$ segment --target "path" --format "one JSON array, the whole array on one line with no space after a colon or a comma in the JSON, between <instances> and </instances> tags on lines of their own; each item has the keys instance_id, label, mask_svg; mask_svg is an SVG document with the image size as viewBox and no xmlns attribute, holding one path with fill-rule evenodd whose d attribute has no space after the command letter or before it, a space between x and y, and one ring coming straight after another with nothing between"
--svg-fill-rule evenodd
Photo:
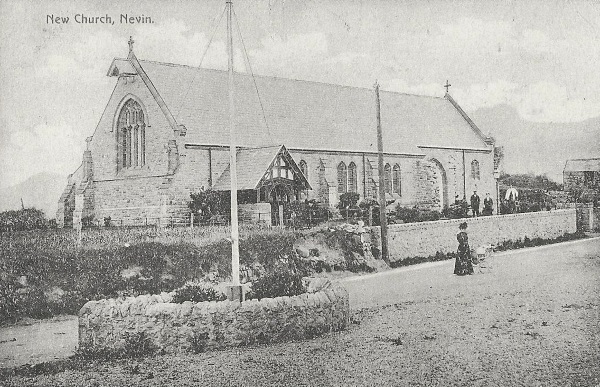
<instances>
[{"instance_id":1,"label":"path","mask_svg":"<svg viewBox=\"0 0 600 387\"><path fill-rule=\"evenodd\" d=\"M65 358L73 354L77 344L78 334L78 321L76 316L60 316L52 319L36 321L29 325L20 324L13 326L0 328L0 368L12 367L28 363L33 364Z\"/></svg>"}]
</instances>

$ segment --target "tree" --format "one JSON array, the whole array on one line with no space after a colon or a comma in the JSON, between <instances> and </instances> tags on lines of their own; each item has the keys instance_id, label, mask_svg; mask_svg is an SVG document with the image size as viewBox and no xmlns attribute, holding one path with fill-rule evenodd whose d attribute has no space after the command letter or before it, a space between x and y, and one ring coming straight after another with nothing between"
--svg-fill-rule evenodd
<instances>
[{"instance_id":1,"label":"tree","mask_svg":"<svg viewBox=\"0 0 600 387\"><path fill-rule=\"evenodd\" d=\"M494 147L494 170L498 170L501 163L504 158L504 148L505 147L502 146L498 147Z\"/></svg>"}]
</instances>

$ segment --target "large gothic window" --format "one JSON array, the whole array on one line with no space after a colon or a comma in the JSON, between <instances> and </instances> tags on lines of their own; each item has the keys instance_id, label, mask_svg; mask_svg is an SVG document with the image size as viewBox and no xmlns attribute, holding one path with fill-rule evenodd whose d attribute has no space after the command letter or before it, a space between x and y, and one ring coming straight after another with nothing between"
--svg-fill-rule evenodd
<instances>
[{"instance_id":1,"label":"large gothic window","mask_svg":"<svg viewBox=\"0 0 600 387\"><path fill-rule=\"evenodd\" d=\"M139 103L130 98L123 106L119 115L117 133L117 169L119 170L144 166L145 164L145 129L146 125L143 111Z\"/></svg>"},{"instance_id":2,"label":"large gothic window","mask_svg":"<svg viewBox=\"0 0 600 387\"><path fill-rule=\"evenodd\" d=\"M479 180L480 178L480 168L479 163L477 160L473 160L471 164L471 175L473 179Z\"/></svg>"},{"instance_id":3,"label":"large gothic window","mask_svg":"<svg viewBox=\"0 0 600 387\"><path fill-rule=\"evenodd\" d=\"M384 167L384 181L385 193L387 193L391 194L392 192L392 168L390 164L386 164Z\"/></svg>"},{"instance_id":4,"label":"large gothic window","mask_svg":"<svg viewBox=\"0 0 600 387\"><path fill-rule=\"evenodd\" d=\"M355 192L355 194L358 190L357 175L357 168L355 163L351 162L348 167L348 191L351 192Z\"/></svg>"},{"instance_id":5,"label":"large gothic window","mask_svg":"<svg viewBox=\"0 0 600 387\"><path fill-rule=\"evenodd\" d=\"M337 177L338 189L338 193L346 193L348 190L348 181L347 168L344 162L340 162L340 163L337 168Z\"/></svg>"},{"instance_id":6,"label":"large gothic window","mask_svg":"<svg viewBox=\"0 0 600 387\"><path fill-rule=\"evenodd\" d=\"M399 164L395 164L393 168L392 181L393 188L392 186L392 188L394 193L401 195L401 177L400 168Z\"/></svg>"}]
</instances>

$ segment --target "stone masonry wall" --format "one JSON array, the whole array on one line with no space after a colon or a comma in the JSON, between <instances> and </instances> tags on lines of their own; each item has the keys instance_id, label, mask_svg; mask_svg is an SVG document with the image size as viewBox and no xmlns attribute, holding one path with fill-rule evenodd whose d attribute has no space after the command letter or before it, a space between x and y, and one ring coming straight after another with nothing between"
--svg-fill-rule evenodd
<instances>
[{"instance_id":1,"label":"stone masonry wall","mask_svg":"<svg viewBox=\"0 0 600 387\"><path fill-rule=\"evenodd\" d=\"M165 293L158 295L147 295L122 299L112 299L87 302L79 313L79 348L116 349L125 345L125 335L143 332L156 347L169 353L192 351L194 346L204 350L245 345L255 343L267 343L313 337L321 333L345 329L349 323L349 300L347 291L341 284L334 284L319 292L289 297L266 298L261 300L251 300L240 303L229 301L174 304L170 302L172 295Z\"/></svg>"},{"instance_id":2,"label":"stone masonry wall","mask_svg":"<svg viewBox=\"0 0 600 387\"><path fill-rule=\"evenodd\" d=\"M458 244L456 238L459 224L466 221L468 225L469 244L471 248L489 244L498 244L504 241L522 239L526 237L531 239L537 237L545 239L555 238L566 233L572 233L576 231L576 210L568 210L528 213L462 219L442 220L438 221L390 225L388 229L389 243L389 255L392 262L399 261L407 258L419 256L425 257L434 255L439 251L446 253L456 251ZM374 243L380 246L380 235L379 228L375 228L374 235Z\"/></svg>"}]
</instances>

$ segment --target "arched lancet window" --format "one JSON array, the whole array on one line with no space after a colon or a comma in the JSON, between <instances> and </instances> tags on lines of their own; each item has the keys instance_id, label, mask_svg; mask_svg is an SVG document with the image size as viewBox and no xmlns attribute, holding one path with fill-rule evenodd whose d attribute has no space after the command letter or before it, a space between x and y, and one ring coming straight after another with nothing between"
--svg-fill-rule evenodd
<instances>
[{"instance_id":1,"label":"arched lancet window","mask_svg":"<svg viewBox=\"0 0 600 387\"><path fill-rule=\"evenodd\" d=\"M348 191L351 192L357 192L358 190L357 175L357 168L355 163L351 162L348 167Z\"/></svg>"},{"instance_id":2,"label":"arched lancet window","mask_svg":"<svg viewBox=\"0 0 600 387\"><path fill-rule=\"evenodd\" d=\"M401 195L401 173L399 164L395 164L393 168L393 173L392 177L393 177L392 181L393 185L393 192L399 195Z\"/></svg>"},{"instance_id":3,"label":"arched lancet window","mask_svg":"<svg viewBox=\"0 0 600 387\"><path fill-rule=\"evenodd\" d=\"M473 179L479 180L480 178L480 168L479 163L477 160L473 160L471 164L471 175Z\"/></svg>"},{"instance_id":4,"label":"arched lancet window","mask_svg":"<svg viewBox=\"0 0 600 387\"><path fill-rule=\"evenodd\" d=\"M308 167L306 161L302 160L301 160L298 165L298 166L302 173L308 181Z\"/></svg>"},{"instance_id":5,"label":"arched lancet window","mask_svg":"<svg viewBox=\"0 0 600 387\"><path fill-rule=\"evenodd\" d=\"M340 162L340 163L337 168L338 193L347 193L348 183L347 168L344 162Z\"/></svg>"},{"instance_id":6,"label":"arched lancet window","mask_svg":"<svg viewBox=\"0 0 600 387\"><path fill-rule=\"evenodd\" d=\"M141 166L145 165L145 129L146 125L142 109L138 102L130 98L122 107L117 123L117 168L118 170Z\"/></svg>"},{"instance_id":7,"label":"arched lancet window","mask_svg":"<svg viewBox=\"0 0 600 387\"><path fill-rule=\"evenodd\" d=\"M366 171L365 172L365 180L367 197L374 199L378 198L377 197L377 187L373 178L373 168L371 163L368 159L365 164Z\"/></svg>"},{"instance_id":8,"label":"arched lancet window","mask_svg":"<svg viewBox=\"0 0 600 387\"><path fill-rule=\"evenodd\" d=\"M384 181L385 193L392 193L392 169L390 164L386 164L384 168Z\"/></svg>"}]
</instances>

